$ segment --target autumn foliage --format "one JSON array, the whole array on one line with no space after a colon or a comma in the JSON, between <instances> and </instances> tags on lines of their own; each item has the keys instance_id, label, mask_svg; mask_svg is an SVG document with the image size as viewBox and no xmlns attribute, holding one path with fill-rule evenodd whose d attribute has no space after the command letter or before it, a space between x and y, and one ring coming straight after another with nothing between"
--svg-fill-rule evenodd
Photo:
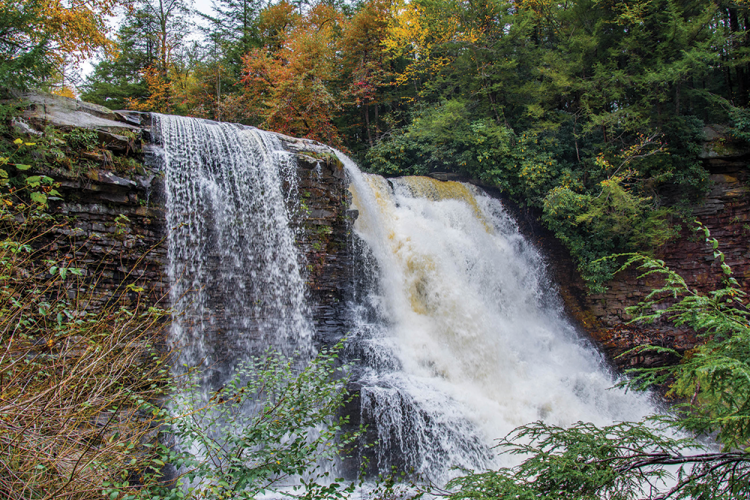
<instances>
[{"instance_id":1,"label":"autumn foliage","mask_svg":"<svg viewBox=\"0 0 750 500\"><path fill-rule=\"evenodd\" d=\"M269 31L268 49L260 48L253 50L243 58L245 74L243 78L249 105L257 108L263 120L262 127L286 134L310 138L337 145L341 142L333 122L334 113L341 107L340 101L332 91L332 84L338 77L335 33L340 27L343 17L335 8L322 4L315 7L302 17L295 15L289 4L283 2L270 8L264 17L261 25Z\"/></svg>"},{"instance_id":2,"label":"autumn foliage","mask_svg":"<svg viewBox=\"0 0 750 500\"><path fill-rule=\"evenodd\" d=\"M107 36L107 21L115 15L116 9L125 0L90 0L86 1L52 0L0 0L0 87L24 88L43 83L53 90L56 84L61 95L72 95L72 88L65 79L65 69L78 64L102 50L108 54L113 54L117 47Z\"/></svg>"}]
</instances>

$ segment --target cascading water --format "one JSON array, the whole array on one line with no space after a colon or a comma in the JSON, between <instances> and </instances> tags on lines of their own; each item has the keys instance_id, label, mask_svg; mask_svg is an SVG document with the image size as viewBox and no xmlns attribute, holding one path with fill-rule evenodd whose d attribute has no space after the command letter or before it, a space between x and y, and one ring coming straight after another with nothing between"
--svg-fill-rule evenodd
<instances>
[{"instance_id":1,"label":"cascading water","mask_svg":"<svg viewBox=\"0 0 750 500\"><path fill-rule=\"evenodd\" d=\"M168 249L171 302L175 312L169 337L179 356L179 366L200 367L204 377L202 385L205 391L217 390L230 375L236 363L271 346L289 355L296 350L303 358L312 352L312 325L300 268L300 258L290 221L297 206L296 163L292 155L284 150L276 135L245 126L173 116L153 115L156 140L163 146L168 233Z\"/></svg>"},{"instance_id":2,"label":"cascading water","mask_svg":"<svg viewBox=\"0 0 750 500\"><path fill-rule=\"evenodd\" d=\"M580 420L603 424L641 418L653 409L647 397L610 388L615 382L601 355L566 321L559 299L545 277L542 257L522 236L500 202L471 185L416 176L387 180L379 176L362 174L347 157L339 155L350 173L354 207L360 211L354 230L361 241L361 282L352 305L354 324L351 336L353 354L364 361L360 384L362 419L373 427L378 441L375 457L381 469L393 463L440 483L449 478L452 466L477 469L509 464L510 457L494 457L490 449L494 441L518 426L540 420L564 426Z\"/></svg>"},{"instance_id":3,"label":"cascading water","mask_svg":"<svg viewBox=\"0 0 750 500\"><path fill-rule=\"evenodd\" d=\"M646 397L609 389L614 381L600 355L565 319L558 299L545 277L543 259L520 234L500 203L472 186L423 178L386 179L361 173L349 159L340 155L350 177L353 205L360 212L354 228L355 276L348 308L350 328L347 355L360 360L356 375L361 420L369 425L368 436L377 441L371 467L385 472L392 464L440 483L452 475L451 467L482 468L508 464L508 457L494 457L492 442L522 424L541 419L562 425L582 420L600 424L640 418L652 409ZM153 115L155 138L162 145L167 205L169 272L174 317L170 339L179 352L178 364L201 367L203 398L224 383L237 363L272 346L287 354L297 351L303 361L314 353L311 308L306 299L305 272L292 221L299 212L296 163L275 135L247 127L172 116Z\"/></svg>"}]
</instances>

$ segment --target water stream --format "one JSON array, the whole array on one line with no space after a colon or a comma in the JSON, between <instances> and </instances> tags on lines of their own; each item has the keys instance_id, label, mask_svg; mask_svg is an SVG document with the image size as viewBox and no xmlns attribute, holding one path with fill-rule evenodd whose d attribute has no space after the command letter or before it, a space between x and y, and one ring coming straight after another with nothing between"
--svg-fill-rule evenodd
<instances>
[{"instance_id":1,"label":"water stream","mask_svg":"<svg viewBox=\"0 0 750 500\"><path fill-rule=\"evenodd\" d=\"M566 320L560 301L546 276L544 258L522 235L500 202L471 185L419 177L389 179L361 173L355 164L339 153L350 178L353 206L359 213L350 243L356 256L348 308L348 357L359 360L356 372L361 420L370 426L369 435L379 442L371 453L373 470L389 470L391 464L441 483L451 477L453 466L477 469L508 464L508 457L494 455L493 441L520 425L541 419L561 426L581 420L601 424L639 419L652 410L647 397L610 388L615 380L599 352ZM305 267L291 222L298 208L296 162L274 135L253 128L179 117L154 115L156 140L162 146L166 192L171 300L176 311L169 340L180 352L179 365L202 366L205 394L222 385L237 362L270 346L306 359L314 353L315 334L305 287Z\"/></svg>"},{"instance_id":2,"label":"water stream","mask_svg":"<svg viewBox=\"0 0 750 500\"><path fill-rule=\"evenodd\" d=\"M522 235L500 202L472 185L417 177L389 179L361 173L351 161L340 155L350 174L354 206L360 212L354 229L361 242L358 296L352 301L354 349L365 367L360 379L363 420L374 426L380 443L375 452L381 470L394 463L439 483L447 480L456 466L475 469L509 464L510 457L494 456L490 448L495 439L502 437L518 426L538 420L565 426L581 420L604 426L615 421L638 420L653 410L648 397L611 388L616 381L601 355L565 317L561 301L546 276L544 258Z\"/></svg>"},{"instance_id":3,"label":"water stream","mask_svg":"<svg viewBox=\"0 0 750 500\"><path fill-rule=\"evenodd\" d=\"M306 297L299 253L290 222L298 202L295 158L283 149L276 135L240 125L164 115L154 115L156 140L163 147L168 235L168 269L172 305L176 312L171 325L170 340L179 356L178 366L200 367L204 380L202 386L206 392L218 389L231 374L238 361L263 352L269 345L289 355L295 352L304 359L313 353L313 329Z\"/></svg>"}]
</instances>

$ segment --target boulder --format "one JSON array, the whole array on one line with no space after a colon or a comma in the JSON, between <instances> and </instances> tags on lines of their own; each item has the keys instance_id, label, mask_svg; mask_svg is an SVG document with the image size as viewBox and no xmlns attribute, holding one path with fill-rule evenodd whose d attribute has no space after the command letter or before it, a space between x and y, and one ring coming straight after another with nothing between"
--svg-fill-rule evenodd
<instances>
[{"instance_id":1,"label":"boulder","mask_svg":"<svg viewBox=\"0 0 750 500\"><path fill-rule=\"evenodd\" d=\"M140 132L141 128L128 122L117 121L117 113L104 107L70 98L41 93L28 93L20 95L20 99L29 103L23 115L24 119L36 128L41 129L48 125L64 130L79 128L93 129L105 136L105 140L117 143L121 143L122 134L127 132L136 133Z\"/></svg>"},{"instance_id":2,"label":"boulder","mask_svg":"<svg viewBox=\"0 0 750 500\"><path fill-rule=\"evenodd\" d=\"M730 129L725 126L713 124L705 126L703 130L704 140L703 148L698 157L704 160L713 159L724 159L741 158L750 155L750 145L733 139Z\"/></svg>"}]
</instances>

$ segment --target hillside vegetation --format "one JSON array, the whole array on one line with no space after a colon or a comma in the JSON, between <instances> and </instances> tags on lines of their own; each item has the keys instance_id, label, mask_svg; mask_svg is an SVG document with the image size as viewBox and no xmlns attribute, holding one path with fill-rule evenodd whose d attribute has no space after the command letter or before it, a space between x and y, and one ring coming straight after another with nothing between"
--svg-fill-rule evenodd
<instances>
[{"instance_id":1,"label":"hillside vegetation","mask_svg":"<svg viewBox=\"0 0 750 500\"><path fill-rule=\"evenodd\" d=\"M728 127L725 141L744 144L750 137L750 12L746 0L519 1L387 0L264 3L256 0L217 0L211 12L195 13L187 0L137 0L127 3L119 29L107 39L104 21L116 11L117 2L97 0L64 11L62 0L33 0L1 2L3 30L0 36L0 64L6 85L40 85L64 94L73 94L72 63L100 48L101 60L79 86L81 98L110 107L155 111L245 123L291 135L320 140L353 153L366 170L387 175L425 174L434 171L456 172L497 187L516 201L543 211L542 220L570 248L591 288L597 291L614 269L594 261L614 251L651 251L673 236L687 205L697 202L708 188L708 176L698 158L705 124L721 123Z\"/></svg>"},{"instance_id":2,"label":"hillside vegetation","mask_svg":"<svg viewBox=\"0 0 750 500\"><path fill-rule=\"evenodd\" d=\"M184 0L88 0L0 0L0 89L45 89L117 108L154 111L245 123L296 136L316 139L349 151L370 171L392 176L450 171L496 186L515 201L538 210L544 223L567 245L592 289L597 291L620 266L615 259L601 259L615 252L651 252L675 234L690 205L700 201L709 184L699 157L705 124L724 125L723 148L745 147L750 139L750 7L745 0L397 1L263 3L249 0L217 0L214 12L196 14ZM255 375L206 407L174 416L159 406L158 397L186 384L172 379L155 344L164 312L134 301L91 310L84 288L98 277L75 262L66 232L74 222L51 216L45 208L59 194L52 178L27 172L48 162L64 161L81 130L64 139L29 137L8 126L17 110L3 103L0 160L0 494L9 498L251 498L282 476L314 470L317 451L336 435L343 421L329 419L346 399L334 349L294 379L289 360L271 354L243 369ZM451 498L597 499L740 498L750 496L750 462L745 451L750 437L750 328L745 296L705 227L698 228L719 261L724 284L706 296L696 292L660 261L633 255L645 272L663 275L666 285L632 313L644 320L663 318L694 328L706 341L672 368L634 373L634 389L669 380L684 404L668 417L601 428L583 422L566 429L535 422L517 429L500 444L526 458L518 468L466 473L439 492ZM263 409L215 440L206 430L247 403ZM157 442L156 428L200 446L223 467ZM342 498L354 487L314 479L298 495L307 498ZM72 79L74 64L99 52L101 59L84 82ZM165 480L169 465L190 467L182 479L200 482L198 491ZM713 436L720 447L701 450L692 438L675 437L674 430ZM669 466L681 467L670 489L659 482ZM123 22L110 34L106 22L119 12ZM348 445L349 435L325 455L329 459ZM386 481L381 498L395 498L393 483ZM310 428L328 422L315 439ZM199 40L190 31L201 25Z\"/></svg>"}]
</instances>

